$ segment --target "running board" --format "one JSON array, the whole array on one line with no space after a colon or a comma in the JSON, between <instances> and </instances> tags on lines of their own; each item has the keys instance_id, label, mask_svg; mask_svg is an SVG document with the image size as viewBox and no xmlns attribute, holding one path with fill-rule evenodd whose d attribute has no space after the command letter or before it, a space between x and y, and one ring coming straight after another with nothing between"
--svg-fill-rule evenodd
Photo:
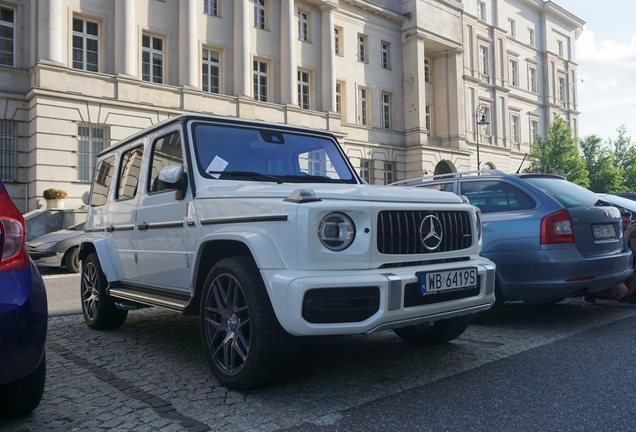
<instances>
[{"instance_id":1,"label":"running board","mask_svg":"<svg viewBox=\"0 0 636 432\"><path fill-rule=\"evenodd\" d=\"M126 300L144 305L161 307L181 312L183 312L191 300L189 293L177 293L164 290L160 290L144 287L127 287L118 286L112 287L108 290L109 295L117 299Z\"/></svg>"}]
</instances>

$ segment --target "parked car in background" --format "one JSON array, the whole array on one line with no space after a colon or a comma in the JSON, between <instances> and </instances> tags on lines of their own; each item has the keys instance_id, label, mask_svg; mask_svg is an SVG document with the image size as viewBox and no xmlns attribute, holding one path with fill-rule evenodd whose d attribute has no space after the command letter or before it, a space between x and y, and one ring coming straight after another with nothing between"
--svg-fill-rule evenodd
<instances>
[{"instance_id":1,"label":"parked car in background","mask_svg":"<svg viewBox=\"0 0 636 432\"><path fill-rule=\"evenodd\" d=\"M624 209L630 211L632 214L632 220L636 220L636 201L620 196L614 194L601 193L596 194L614 206L620 209Z\"/></svg>"},{"instance_id":2,"label":"parked car in background","mask_svg":"<svg viewBox=\"0 0 636 432\"><path fill-rule=\"evenodd\" d=\"M616 193L608 194L609 195L613 195L627 199L631 200L636 201L636 193L632 192L620 192Z\"/></svg>"},{"instance_id":3,"label":"parked car in background","mask_svg":"<svg viewBox=\"0 0 636 432\"><path fill-rule=\"evenodd\" d=\"M37 268L29 257L25 245L25 225L23 217L9 196L4 186L0 180L0 418L29 413L39 405L43 394L46 376L45 344L48 316L45 286Z\"/></svg>"},{"instance_id":4,"label":"parked car in background","mask_svg":"<svg viewBox=\"0 0 636 432\"><path fill-rule=\"evenodd\" d=\"M496 263L496 304L481 316L482 320L492 318L505 301L554 302L610 288L632 275L631 252L623 245L620 212L593 193L559 176L539 174L507 174L497 171L482 171L478 172L454 173L398 182L402 185L418 186L453 192L466 197L470 203L480 208L483 227L483 240L482 255Z\"/></svg>"},{"instance_id":5,"label":"parked car in background","mask_svg":"<svg viewBox=\"0 0 636 432\"><path fill-rule=\"evenodd\" d=\"M79 273L79 245L81 241L85 236L85 221L65 229L49 233L31 240L27 244L29 256L33 259L37 266L43 268L55 268L64 267L70 272L75 273Z\"/></svg>"}]
</instances>

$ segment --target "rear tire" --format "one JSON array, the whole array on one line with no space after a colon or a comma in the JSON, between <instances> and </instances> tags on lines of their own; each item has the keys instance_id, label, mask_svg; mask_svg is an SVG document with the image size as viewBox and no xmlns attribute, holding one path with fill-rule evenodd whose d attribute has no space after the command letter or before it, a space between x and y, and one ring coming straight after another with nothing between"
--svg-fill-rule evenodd
<instances>
[{"instance_id":1,"label":"rear tire","mask_svg":"<svg viewBox=\"0 0 636 432\"><path fill-rule=\"evenodd\" d=\"M82 310L86 324L91 328L97 330L102 330L116 328L122 325L126 318L128 311L119 309L115 306L114 299L106 293L106 289L108 282L102 270L97 255L93 253L88 256L82 265L81 288Z\"/></svg>"},{"instance_id":2,"label":"rear tire","mask_svg":"<svg viewBox=\"0 0 636 432\"><path fill-rule=\"evenodd\" d=\"M34 410L39 405L42 398L46 379L46 356L43 352L40 362L36 368L28 375L15 381L0 386L0 418L7 418L27 414Z\"/></svg>"},{"instance_id":3,"label":"rear tire","mask_svg":"<svg viewBox=\"0 0 636 432\"><path fill-rule=\"evenodd\" d=\"M297 339L282 328L276 317L259 271L251 257L231 257L219 261L211 270L204 284L200 312L200 329L204 353L210 368L221 384L230 389L245 390L267 385L284 377L291 369L297 353Z\"/></svg>"},{"instance_id":4,"label":"rear tire","mask_svg":"<svg viewBox=\"0 0 636 432\"><path fill-rule=\"evenodd\" d=\"M399 328L394 329L394 332L406 343L417 346L423 346L438 345L454 339L460 336L466 329L471 321L472 315L463 315L430 323L426 323L418 325Z\"/></svg>"}]
</instances>

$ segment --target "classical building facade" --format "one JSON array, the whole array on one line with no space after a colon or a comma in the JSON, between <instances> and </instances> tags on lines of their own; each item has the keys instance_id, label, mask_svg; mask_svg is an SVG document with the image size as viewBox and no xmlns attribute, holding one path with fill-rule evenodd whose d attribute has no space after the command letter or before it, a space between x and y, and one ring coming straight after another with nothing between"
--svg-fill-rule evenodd
<instances>
[{"instance_id":1,"label":"classical building facade","mask_svg":"<svg viewBox=\"0 0 636 432\"><path fill-rule=\"evenodd\" d=\"M481 168L517 171L535 136L544 136L554 116L561 114L577 132L576 69L573 46L585 23L553 2L538 0L217 0L0 0L0 175L14 200L25 213L42 205L42 191L51 187L68 191L67 207L81 207L81 196L90 186L95 155L107 146L151 124L188 111L263 120L328 130L336 134L353 164L370 184L380 184L429 174Z\"/></svg>"}]
</instances>

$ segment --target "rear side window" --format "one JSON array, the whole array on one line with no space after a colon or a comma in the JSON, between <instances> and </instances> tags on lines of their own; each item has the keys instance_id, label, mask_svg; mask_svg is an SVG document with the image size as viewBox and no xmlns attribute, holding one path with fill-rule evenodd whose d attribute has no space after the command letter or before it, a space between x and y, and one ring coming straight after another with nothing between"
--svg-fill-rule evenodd
<instances>
[{"instance_id":1,"label":"rear side window","mask_svg":"<svg viewBox=\"0 0 636 432\"><path fill-rule=\"evenodd\" d=\"M161 170L165 167L172 165L183 165L183 159L181 141L181 136L179 130L175 132L157 139L154 143L152 151L152 166L149 174L148 189L149 193L158 192L164 190L165 188L158 178Z\"/></svg>"},{"instance_id":2,"label":"rear side window","mask_svg":"<svg viewBox=\"0 0 636 432\"><path fill-rule=\"evenodd\" d=\"M553 197L562 204L565 208L584 206L594 206L600 198L597 195L582 187L563 179L544 177L524 177L523 179L537 187Z\"/></svg>"},{"instance_id":3,"label":"rear side window","mask_svg":"<svg viewBox=\"0 0 636 432\"><path fill-rule=\"evenodd\" d=\"M144 150L140 147L128 151L122 155L117 194L116 200L125 200L135 198L139 181L143 151Z\"/></svg>"},{"instance_id":4,"label":"rear side window","mask_svg":"<svg viewBox=\"0 0 636 432\"><path fill-rule=\"evenodd\" d=\"M91 194L90 205L94 207L104 205L107 201L108 194L114 171L114 166L115 156L110 157L100 161L97 166L95 172L95 178Z\"/></svg>"},{"instance_id":5,"label":"rear side window","mask_svg":"<svg viewBox=\"0 0 636 432\"><path fill-rule=\"evenodd\" d=\"M454 183L450 182L448 183L437 183L427 184L423 185L423 187L430 188L441 191L451 192L455 192L454 189Z\"/></svg>"},{"instance_id":6,"label":"rear side window","mask_svg":"<svg viewBox=\"0 0 636 432\"><path fill-rule=\"evenodd\" d=\"M484 212L510 211L514 210L531 209L536 207L536 203L528 194L517 187L506 182L489 180L491 181L471 181L462 183L462 195L466 196L470 203L478 207Z\"/></svg>"}]
</instances>

